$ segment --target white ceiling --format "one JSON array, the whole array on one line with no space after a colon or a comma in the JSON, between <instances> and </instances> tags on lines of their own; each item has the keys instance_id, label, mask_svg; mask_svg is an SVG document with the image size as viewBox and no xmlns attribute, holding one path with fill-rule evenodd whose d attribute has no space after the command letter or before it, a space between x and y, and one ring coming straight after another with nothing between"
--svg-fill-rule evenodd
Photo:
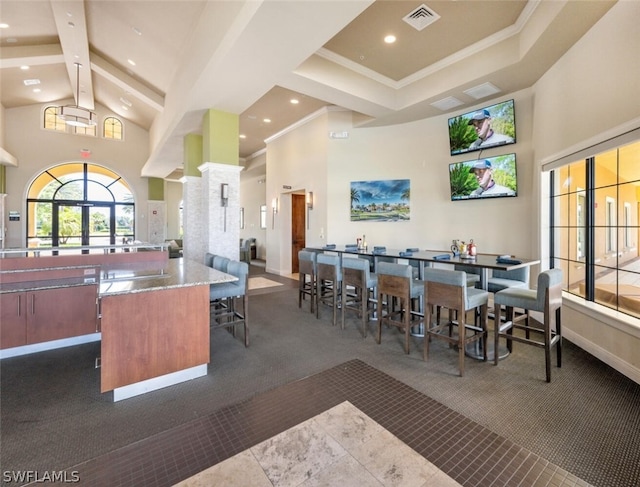
<instances>
[{"instance_id":1,"label":"white ceiling","mask_svg":"<svg viewBox=\"0 0 640 487\"><path fill-rule=\"evenodd\" d=\"M453 96L463 104L447 111L460 111L493 94L476 99L464 91L489 82L506 94L531 86L560 57L616 2L612 0L577 1L473 0L407 1L399 0L247 0L1 0L0 21L10 26L0 30L0 102L7 108L46 103L62 103L74 98L76 91L76 63L81 63L79 105L93 110L96 104L151 131L151 156L142 169L141 176L166 177L182 164L183 136L200 132L203 113L211 108L240 115L240 157L247 158L265 147L264 140L323 106L336 105L361 113L368 126L400 123L446 113L431 104ZM429 11L417 20L439 18L420 31L402 19L423 4ZM24 79L40 79L40 94L23 84ZM388 34L395 34L397 42L389 46L381 40ZM301 102L296 106L288 102L294 95ZM132 105L124 111L122 98Z\"/></svg>"}]
</instances>

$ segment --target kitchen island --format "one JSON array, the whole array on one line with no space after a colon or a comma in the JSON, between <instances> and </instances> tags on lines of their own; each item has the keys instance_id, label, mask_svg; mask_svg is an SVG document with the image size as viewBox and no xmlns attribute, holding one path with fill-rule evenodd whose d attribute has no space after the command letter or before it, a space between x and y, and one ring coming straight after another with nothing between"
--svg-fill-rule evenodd
<instances>
[{"instance_id":1,"label":"kitchen island","mask_svg":"<svg viewBox=\"0 0 640 487\"><path fill-rule=\"evenodd\" d=\"M12 294L28 292L34 288L43 286L43 281L33 281L34 277L73 272L80 275L82 283L93 280L92 284L97 287L97 298L87 304L87 299L82 298L83 305L93 306L94 313L88 319L95 332L91 336L101 340L100 372L102 393L113 392L113 400L117 401L201 376L206 375L210 352L209 335L210 324L209 285L237 280L234 276L215 270L200 263L183 259L168 259L166 251L140 252L144 258L141 262L136 259L136 253L129 253L129 262L122 262L122 254L105 253L102 262L96 262L94 257L86 259L100 270L88 277L82 277L87 270L77 262L81 255L55 257L55 265L38 257L20 257L24 262L20 266L14 258L0 260L0 296L3 300ZM50 341L43 344L29 344L30 348L1 346L8 356L16 356L20 350L31 353L46 349ZM69 290L69 279L47 279L47 289ZM59 309L74 310L78 305L71 302L57 304ZM67 295L71 301L78 294L72 291ZM83 336L71 337L82 343ZM39 267L40 262L46 262L48 267ZM3 331L1 337L10 336Z\"/></svg>"}]
</instances>

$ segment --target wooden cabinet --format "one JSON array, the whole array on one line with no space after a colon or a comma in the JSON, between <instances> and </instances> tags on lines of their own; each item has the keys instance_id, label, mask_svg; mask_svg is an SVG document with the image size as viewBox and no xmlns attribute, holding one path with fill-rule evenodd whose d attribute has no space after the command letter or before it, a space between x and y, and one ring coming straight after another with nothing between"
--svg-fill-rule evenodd
<instances>
[{"instance_id":1,"label":"wooden cabinet","mask_svg":"<svg viewBox=\"0 0 640 487\"><path fill-rule=\"evenodd\" d=\"M2 349L95 333L97 329L97 285L87 285L4 294L0 295L0 345Z\"/></svg>"},{"instance_id":2,"label":"wooden cabinet","mask_svg":"<svg viewBox=\"0 0 640 487\"><path fill-rule=\"evenodd\" d=\"M0 349L22 346L27 344L26 331L26 292L4 294L0 295Z\"/></svg>"}]
</instances>

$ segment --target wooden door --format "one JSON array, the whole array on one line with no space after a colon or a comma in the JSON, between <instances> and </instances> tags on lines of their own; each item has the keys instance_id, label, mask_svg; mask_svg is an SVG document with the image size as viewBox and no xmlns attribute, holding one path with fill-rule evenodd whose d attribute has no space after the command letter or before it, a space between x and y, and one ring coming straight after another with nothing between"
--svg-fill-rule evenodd
<instances>
[{"instance_id":1,"label":"wooden door","mask_svg":"<svg viewBox=\"0 0 640 487\"><path fill-rule=\"evenodd\" d=\"M306 244L305 222L306 212L306 206L305 195L292 194L292 220L291 224L292 240L292 273L296 273L299 272L298 252L304 248Z\"/></svg>"}]
</instances>

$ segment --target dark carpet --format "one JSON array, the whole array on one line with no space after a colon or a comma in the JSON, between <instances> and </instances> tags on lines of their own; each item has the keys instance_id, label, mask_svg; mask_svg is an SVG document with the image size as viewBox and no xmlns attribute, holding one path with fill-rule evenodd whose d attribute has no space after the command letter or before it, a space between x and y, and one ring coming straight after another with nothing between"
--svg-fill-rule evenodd
<instances>
[{"instance_id":1,"label":"dark carpet","mask_svg":"<svg viewBox=\"0 0 640 487\"><path fill-rule=\"evenodd\" d=\"M351 314L345 330L330 325L330 309L323 308L319 321L308 312L308 302L297 308L297 283L278 276L266 276L289 285L250 292L251 346L247 349L223 329L212 330L210 370L208 376L117 403L111 402L111 395L99 393L99 370L93 367L100 347L95 343L0 361L0 461L3 485L16 485L6 481L5 472L24 470L48 471L65 469L289 383L357 359L381 371L596 486L640 486L640 386L565 340L562 369L553 368L551 384L545 383L543 351L514 343L514 353L497 366L467 358L465 378L457 377L457 355L443 343L434 342L429 362L422 361L422 338L412 338L412 354L404 355L401 335L395 330L384 330L382 344L376 344L371 333L363 340L357 319ZM252 276L265 271L252 267Z\"/></svg>"}]
</instances>

